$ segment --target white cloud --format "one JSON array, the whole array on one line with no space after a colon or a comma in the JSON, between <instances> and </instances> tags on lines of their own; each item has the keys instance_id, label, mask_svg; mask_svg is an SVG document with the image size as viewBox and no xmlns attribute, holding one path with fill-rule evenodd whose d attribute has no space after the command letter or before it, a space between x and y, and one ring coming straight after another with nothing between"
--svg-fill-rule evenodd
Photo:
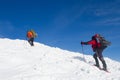
<instances>
[{"instance_id":1,"label":"white cloud","mask_svg":"<svg viewBox=\"0 0 120 80\"><path fill-rule=\"evenodd\" d=\"M63 29L67 27L74 22L79 18L80 18L80 17L83 13L85 9L85 8L82 7L81 9L80 5L75 5L70 8L64 9L60 12L59 12L58 16L57 14L56 16L53 20L53 23L52 23L54 27L54 28L59 29Z\"/></svg>"},{"instance_id":2,"label":"white cloud","mask_svg":"<svg viewBox=\"0 0 120 80\"><path fill-rule=\"evenodd\" d=\"M112 17L109 15L119 15L120 13L120 4L119 6L120 2L119 0L110 0L108 1L106 0L104 1L90 2L91 3L87 5L88 8L88 12L91 11L95 14L94 15L99 17L104 16L109 16Z\"/></svg>"},{"instance_id":3,"label":"white cloud","mask_svg":"<svg viewBox=\"0 0 120 80\"><path fill-rule=\"evenodd\" d=\"M92 24L96 25L109 26L120 26L120 18L118 17L113 18L105 17L99 20L97 20L93 23Z\"/></svg>"}]
</instances>

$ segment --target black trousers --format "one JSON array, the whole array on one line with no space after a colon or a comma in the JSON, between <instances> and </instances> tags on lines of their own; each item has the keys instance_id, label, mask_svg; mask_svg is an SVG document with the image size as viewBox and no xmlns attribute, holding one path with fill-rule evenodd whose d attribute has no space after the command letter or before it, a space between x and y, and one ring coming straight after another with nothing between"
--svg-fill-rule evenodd
<instances>
[{"instance_id":1,"label":"black trousers","mask_svg":"<svg viewBox=\"0 0 120 80\"><path fill-rule=\"evenodd\" d=\"M29 38L29 40L28 41L31 46L35 46L34 45L33 41L34 43L34 38Z\"/></svg>"},{"instance_id":2,"label":"black trousers","mask_svg":"<svg viewBox=\"0 0 120 80\"><path fill-rule=\"evenodd\" d=\"M95 60L97 68L98 66L99 68L99 63L98 59L99 58L102 63L103 65L103 69L105 69L106 71L107 67L107 66L102 54L103 50L108 46L104 46L100 48L96 48L95 50L95 54L93 56ZM98 57L98 58L97 58L97 57Z\"/></svg>"}]
</instances>

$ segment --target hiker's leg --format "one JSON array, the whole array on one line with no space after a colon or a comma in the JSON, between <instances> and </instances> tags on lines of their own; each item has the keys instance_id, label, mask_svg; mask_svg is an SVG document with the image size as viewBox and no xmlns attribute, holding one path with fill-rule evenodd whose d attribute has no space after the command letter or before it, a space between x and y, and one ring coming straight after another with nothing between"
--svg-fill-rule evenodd
<instances>
[{"instance_id":1,"label":"hiker's leg","mask_svg":"<svg viewBox=\"0 0 120 80\"><path fill-rule=\"evenodd\" d=\"M30 38L28 41L31 46L34 46L33 42L34 40L34 38Z\"/></svg>"},{"instance_id":2,"label":"hiker's leg","mask_svg":"<svg viewBox=\"0 0 120 80\"><path fill-rule=\"evenodd\" d=\"M98 53L99 57L99 58L103 65L103 69L106 70L107 70L107 66L102 54L102 53L105 48L102 48L98 50L99 55Z\"/></svg>"},{"instance_id":3,"label":"hiker's leg","mask_svg":"<svg viewBox=\"0 0 120 80\"><path fill-rule=\"evenodd\" d=\"M31 38L31 46L34 46L34 42L33 44L34 41L34 38Z\"/></svg>"},{"instance_id":4,"label":"hiker's leg","mask_svg":"<svg viewBox=\"0 0 120 80\"><path fill-rule=\"evenodd\" d=\"M97 58L97 56L96 52L93 56L94 60L95 58L96 66L99 67L99 62Z\"/></svg>"}]
</instances>

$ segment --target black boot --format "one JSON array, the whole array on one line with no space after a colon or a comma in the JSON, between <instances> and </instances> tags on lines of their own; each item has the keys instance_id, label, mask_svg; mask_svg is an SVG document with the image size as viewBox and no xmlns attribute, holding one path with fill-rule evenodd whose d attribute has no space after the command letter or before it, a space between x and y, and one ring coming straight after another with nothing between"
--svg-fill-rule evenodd
<instances>
[{"instance_id":1,"label":"black boot","mask_svg":"<svg viewBox=\"0 0 120 80\"><path fill-rule=\"evenodd\" d=\"M107 70L107 66L105 61L103 60L102 62L103 66L103 70Z\"/></svg>"}]
</instances>

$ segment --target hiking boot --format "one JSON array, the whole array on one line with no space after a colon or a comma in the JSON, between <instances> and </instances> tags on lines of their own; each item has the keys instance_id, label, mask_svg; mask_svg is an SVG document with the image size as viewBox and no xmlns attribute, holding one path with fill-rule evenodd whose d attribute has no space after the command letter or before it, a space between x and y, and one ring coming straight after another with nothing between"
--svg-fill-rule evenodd
<instances>
[{"instance_id":1,"label":"hiking boot","mask_svg":"<svg viewBox=\"0 0 120 80\"><path fill-rule=\"evenodd\" d=\"M107 69L106 68L102 68L102 70L107 71Z\"/></svg>"},{"instance_id":2,"label":"hiking boot","mask_svg":"<svg viewBox=\"0 0 120 80\"><path fill-rule=\"evenodd\" d=\"M100 66L96 64L93 65L97 67L100 68Z\"/></svg>"}]
</instances>

